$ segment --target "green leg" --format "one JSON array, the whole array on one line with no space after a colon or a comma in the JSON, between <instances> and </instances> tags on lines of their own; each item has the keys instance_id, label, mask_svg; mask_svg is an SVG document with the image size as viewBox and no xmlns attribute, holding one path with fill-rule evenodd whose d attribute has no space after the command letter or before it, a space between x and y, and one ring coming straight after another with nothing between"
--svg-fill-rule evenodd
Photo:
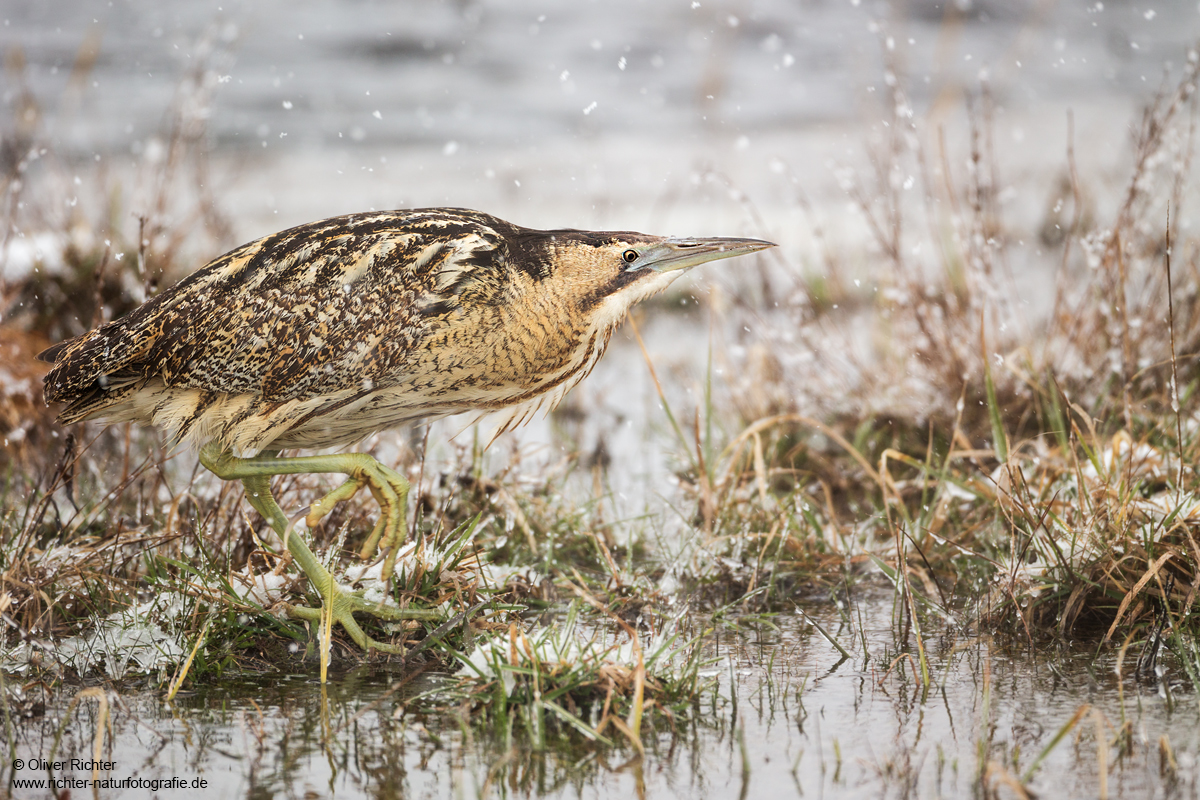
<instances>
[{"instance_id":1,"label":"green leg","mask_svg":"<svg viewBox=\"0 0 1200 800\"><path fill-rule=\"evenodd\" d=\"M308 519L314 523L339 501L351 497L362 485L368 485L381 504L384 515L368 542L372 550L381 535L391 546L383 575L388 577L403 528L403 505L408 486L403 477L363 453L289 458L280 458L277 451L266 451L252 458L238 458L211 444L200 450L200 459L206 468L224 480L242 479L248 501L283 539L287 548L322 598L322 609L288 606L289 616L323 623L322 678L324 682L328 657L328 634L332 623L340 623L361 648L402 655L404 648L370 639L353 618L353 612L362 611L387 620L409 619L424 615L370 603L357 594L338 586L332 575L320 562L299 536L273 497L269 484L270 476L283 474L342 472L352 478L312 506Z\"/></svg>"},{"instance_id":2,"label":"green leg","mask_svg":"<svg viewBox=\"0 0 1200 800\"><path fill-rule=\"evenodd\" d=\"M307 522L313 528L337 503L352 497L364 486L368 486L381 507L381 515L360 554L363 559L370 558L380 544L388 550L382 573L385 579L391 577L398 549L405 536L405 505L410 486L403 476L364 453L333 454L302 457L280 458L277 451L265 451L252 458L238 458L210 444L202 448L200 456L203 464L219 476L227 480L286 474L342 473L348 475L350 479L310 506Z\"/></svg>"}]
</instances>

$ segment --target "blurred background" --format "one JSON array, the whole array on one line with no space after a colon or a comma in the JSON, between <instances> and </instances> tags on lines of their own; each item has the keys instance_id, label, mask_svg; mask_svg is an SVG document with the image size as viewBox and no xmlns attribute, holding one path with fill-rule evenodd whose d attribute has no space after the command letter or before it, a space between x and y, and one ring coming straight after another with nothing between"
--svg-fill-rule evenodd
<instances>
[{"instance_id":1,"label":"blurred background","mask_svg":"<svg viewBox=\"0 0 1200 800\"><path fill-rule=\"evenodd\" d=\"M201 139L211 168L206 191L239 242L298 222L373 207L452 205L478 207L528 226L630 227L682 233L759 233L801 239L786 215L794 206L793 183L817 199L837 199L834 168L862 160L863 130L879 124L889 103L888 73L903 83L918 115L935 127L962 113L961 97L988 84L995 100L1000 144L1038 161L1063 162L1067 108L1077 116L1077 149L1096 158L1126 136L1132 112L1161 85L1165 66L1181 63L1200 28L1197 3L1008 1L696 0L577 2L239 2L235 0L165 3L146 0L23 2L0 3L0 45L5 55L5 159L21 160L22 135L50 144L49 156L83 180L100 168L120 179L127 213L147 212L133 179L139 169L165 159L172 128ZM753 223L703 177L717 171L771 216Z\"/></svg>"},{"instance_id":2,"label":"blurred background","mask_svg":"<svg viewBox=\"0 0 1200 800\"><path fill-rule=\"evenodd\" d=\"M867 213L882 186L913 209L942 202L941 190L980 166L970 156L984 127L1016 285L1035 318L1059 254L1042 254L1058 236L1070 144L1089 216L1114 207L1130 170L1132 133L1141 107L1179 71L1200 28L1198 4L1141 2L784 0L605 0L601 2L309 2L8 1L0 4L0 50L4 58L0 154L7 222L0 254L3 323L10 354L30 352L125 312L145 296L234 245L307 220L374 208L449 205L479 208L525 226L630 229L662 234L756 236L780 242L778 252L699 270L670 301L691 314L649 314L642 330L669 392L695 407L714 373L720 386L788 370L785 398L734 398L746 419L779 407L825 416L862 391L873 345L854 315L827 322L820 342L798 332L815 306L853 308L855 288L877 292L880 248ZM539 424L522 436L605 459L625 453L616 489L638 492L663 465L644 428L663 424L658 397L627 329L594 377L570 397L556 431ZM5 442L31 441L40 407L37 368L14 355L1 383L11 399ZM897 147L892 126L899 124L923 151L908 167L879 152ZM755 360L767 338L774 342L767 367ZM29 331L38 339L21 350L14 341ZM721 344L713 372L708 345Z\"/></svg>"}]
</instances>

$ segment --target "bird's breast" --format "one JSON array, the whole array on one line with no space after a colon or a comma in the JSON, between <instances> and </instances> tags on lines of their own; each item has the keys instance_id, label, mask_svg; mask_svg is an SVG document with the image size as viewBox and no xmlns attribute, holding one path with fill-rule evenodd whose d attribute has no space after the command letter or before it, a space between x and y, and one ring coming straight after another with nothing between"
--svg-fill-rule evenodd
<instances>
[{"instance_id":1,"label":"bird's breast","mask_svg":"<svg viewBox=\"0 0 1200 800\"><path fill-rule=\"evenodd\" d=\"M558 304L547 302L520 302L473 308L459 308L428 329L405 363L399 364L395 375L397 382L420 388L425 394L472 407L499 407L528 399L567 382L602 349L608 338L590 335L585 322Z\"/></svg>"}]
</instances>

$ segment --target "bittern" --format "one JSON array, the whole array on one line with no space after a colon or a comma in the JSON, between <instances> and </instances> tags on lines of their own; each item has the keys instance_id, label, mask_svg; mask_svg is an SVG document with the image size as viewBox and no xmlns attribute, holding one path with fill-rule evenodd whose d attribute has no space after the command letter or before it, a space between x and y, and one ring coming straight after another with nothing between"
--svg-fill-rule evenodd
<instances>
[{"instance_id":1,"label":"bittern","mask_svg":"<svg viewBox=\"0 0 1200 800\"><path fill-rule=\"evenodd\" d=\"M196 445L203 465L224 480L241 479L249 502L279 535L322 599L322 609L289 608L296 618L322 622L326 644L332 623L340 623L360 647L398 654L402 648L368 638L352 616L360 610L388 620L400 617L398 609L373 604L339 585L305 545L271 494L269 478L281 474L342 473L349 479L310 506L306 520L311 528L338 503L367 486L380 505L380 517L360 551L363 559L386 547L382 575L388 580L405 534L407 479L363 452L284 458L284 449L339 448L401 423L465 412L504 411L503 430L555 405L594 368L628 309L698 264L773 247L769 241L739 238L670 238L631 232L527 229L471 209L433 208L351 214L290 228L243 245L218 258L118 320L46 349L38 358L55 364L44 380L46 401L67 403L58 420L65 424L96 418L107 423L129 421L157 426L174 442ZM322 678L328 656L322 647Z\"/></svg>"}]
</instances>

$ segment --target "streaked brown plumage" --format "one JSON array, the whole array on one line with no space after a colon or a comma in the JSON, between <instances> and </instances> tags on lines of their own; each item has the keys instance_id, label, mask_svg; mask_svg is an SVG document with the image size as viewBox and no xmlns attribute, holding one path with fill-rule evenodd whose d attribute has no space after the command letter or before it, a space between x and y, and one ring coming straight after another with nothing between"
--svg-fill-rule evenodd
<instances>
[{"instance_id":1,"label":"streaked brown plumage","mask_svg":"<svg viewBox=\"0 0 1200 800\"><path fill-rule=\"evenodd\" d=\"M390 548L386 575L403 531L404 479L364 455L279 459L279 449L340 447L406 421L462 412L508 411L501 427L519 424L535 410L552 407L594 367L631 304L661 290L691 265L771 247L769 242L745 239L673 239L630 232L542 231L523 228L474 210L438 208L353 214L294 227L236 248L116 321L44 351L38 358L55 363L45 380L46 400L67 403L59 418L64 423L93 419L154 424L176 441L202 446L201 461L223 477L244 479L250 499L296 552L286 518L270 498L265 476L293 472L345 471L351 481L313 506L316 517L366 484L386 508L366 550L372 550L380 536ZM319 588L329 575L317 575L301 562Z\"/></svg>"}]
</instances>

